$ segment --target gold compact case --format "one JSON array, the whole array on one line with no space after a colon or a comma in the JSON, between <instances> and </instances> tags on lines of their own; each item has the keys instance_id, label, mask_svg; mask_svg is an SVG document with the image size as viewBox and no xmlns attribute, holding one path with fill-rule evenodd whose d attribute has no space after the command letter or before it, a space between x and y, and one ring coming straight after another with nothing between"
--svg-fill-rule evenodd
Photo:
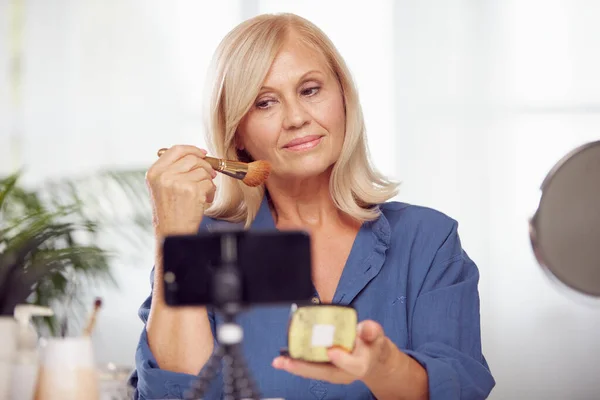
<instances>
[{"instance_id":1,"label":"gold compact case","mask_svg":"<svg viewBox=\"0 0 600 400\"><path fill-rule=\"evenodd\" d=\"M299 306L291 316L288 328L288 346L282 353L292 358L312 362L321 362L325 363L330 361L327 355L327 348L336 347L351 352L354 348L356 337L358 317L355 308L348 306L325 304Z\"/></svg>"}]
</instances>

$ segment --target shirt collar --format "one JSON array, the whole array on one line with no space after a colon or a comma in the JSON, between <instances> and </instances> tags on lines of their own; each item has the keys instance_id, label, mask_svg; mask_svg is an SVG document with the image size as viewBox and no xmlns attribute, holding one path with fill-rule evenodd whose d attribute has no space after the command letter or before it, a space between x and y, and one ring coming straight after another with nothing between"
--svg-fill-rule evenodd
<instances>
[{"instance_id":1,"label":"shirt collar","mask_svg":"<svg viewBox=\"0 0 600 400\"><path fill-rule=\"evenodd\" d=\"M383 213L380 213L379 218L373 221L364 222L360 229L361 231L366 230L372 232L380 246L387 248L390 243L390 225L387 219ZM250 226L251 229L276 229L274 220L269 205L269 200L265 194L260 204L258 211L254 220Z\"/></svg>"},{"instance_id":2,"label":"shirt collar","mask_svg":"<svg viewBox=\"0 0 600 400\"><path fill-rule=\"evenodd\" d=\"M390 226L388 221L384 214L380 212L380 216L376 220L363 223L360 231L369 231L375 238L377 243L383 248L387 248L390 243ZM251 229L276 229L274 218L271 212L267 195L265 194L261 202L261 204L254 220L251 224Z\"/></svg>"},{"instance_id":3,"label":"shirt collar","mask_svg":"<svg viewBox=\"0 0 600 400\"><path fill-rule=\"evenodd\" d=\"M380 271L385 261L387 251L391 241L391 231L389 221L381 211L377 219L363 223L353 244L333 299L333 303L349 305L356 296ZM251 226L250 230L271 230L276 229L275 222L270 209L267 195L265 195L255 218Z\"/></svg>"},{"instance_id":4,"label":"shirt collar","mask_svg":"<svg viewBox=\"0 0 600 400\"><path fill-rule=\"evenodd\" d=\"M382 211L377 219L363 223L354 242L341 276L332 302L336 304L349 305L354 299L366 286L369 282L379 274L385 262L387 251L390 245L391 237L391 231L389 223Z\"/></svg>"},{"instance_id":5,"label":"shirt collar","mask_svg":"<svg viewBox=\"0 0 600 400\"><path fill-rule=\"evenodd\" d=\"M253 229L270 230L276 229L275 222L272 215L269 205L268 197L265 193L261 202L259 209L255 218L251 225L250 229L255 230Z\"/></svg>"}]
</instances>

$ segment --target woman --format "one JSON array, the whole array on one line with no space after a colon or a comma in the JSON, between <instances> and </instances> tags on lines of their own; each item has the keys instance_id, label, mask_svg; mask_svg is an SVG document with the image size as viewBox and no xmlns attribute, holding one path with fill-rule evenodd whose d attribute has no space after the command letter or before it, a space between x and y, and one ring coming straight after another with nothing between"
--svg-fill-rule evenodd
<instances>
[{"instance_id":1,"label":"woman","mask_svg":"<svg viewBox=\"0 0 600 400\"><path fill-rule=\"evenodd\" d=\"M169 234L187 234L221 225L235 224L251 229L302 229L310 232L314 258L312 271L315 295L321 302L353 305L361 321L354 352L330 351L332 365L310 364L276 356L285 344L289 307L262 307L248 311L239 319L244 331L244 353L263 397L282 397L288 399L426 399L485 399L495 384L481 350L479 318L478 269L461 248L456 221L431 209L390 201L398 187L374 170L368 159L363 118L356 91L342 58L325 35L310 22L291 14L258 16L239 25L224 38L215 55L213 87L208 109L211 155L233 159L270 161L272 172L264 187L250 188L228 177L219 177L218 191L213 182L217 174L204 159L206 151L192 146L176 145L163 154L148 171L147 178L153 203L157 243ZM152 294L141 307L140 315L145 324L136 355L136 370L131 380L139 399L180 398L203 367L214 349L215 315L205 308L166 308L160 277L162 255L157 251ZM219 384L205 398L220 398Z\"/></svg>"}]
</instances>

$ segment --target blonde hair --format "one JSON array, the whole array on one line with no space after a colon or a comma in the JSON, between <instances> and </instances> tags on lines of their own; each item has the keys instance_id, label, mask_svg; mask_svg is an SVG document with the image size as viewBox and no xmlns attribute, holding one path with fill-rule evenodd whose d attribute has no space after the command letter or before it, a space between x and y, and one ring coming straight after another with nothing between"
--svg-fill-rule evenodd
<instances>
[{"instance_id":1,"label":"blonde hair","mask_svg":"<svg viewBox=\"0 0 600 400\"><path fill-rule=\"evenodd\" d=\"M343 93L346 116L346 131L341 153L333 168L330 180L330 193L336 207L347 215L361 222L373 220L379 217L379 205L396 195L398 184L389 180L376 170L369 160L364 121L357 91L345 62L329 38L317 27L308 20L293 14L264 14L244 21L227 34L218 47L213 58L209 81L211 85L205 115L208 119L206 128L209 151L219 157L237 160L245 157L236 150L235 134L240 122L253 105L272 63L291 32L296 33L303 42L324 54L331 70L337 78ZM265 194L264 186L250 188L233 178L220 179L214 201L204 214L211 217L234 222L244 222L245 228L249 227L256 215Z\"/></svg>"}]
</instances>

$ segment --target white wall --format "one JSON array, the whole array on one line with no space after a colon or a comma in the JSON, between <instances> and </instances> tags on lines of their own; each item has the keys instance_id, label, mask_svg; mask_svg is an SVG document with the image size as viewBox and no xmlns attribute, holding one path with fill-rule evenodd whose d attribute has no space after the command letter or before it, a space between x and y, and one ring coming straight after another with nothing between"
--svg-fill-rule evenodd
<instances>
[{"instance_id":1,"label":"white wall","mask_svg":"<svg viewBox=\"0 0 600 400\"><path fill-rule=\"evenodd\" d=\"M60 175L80 174L103 166L125 167L150 165L158 147L183 142L203 145L200 106L204 73L209 57L220 38L243 18L258 12L293 11L316 22L333 40L347 60L360 88L373 158L381 170L404 182L399 199L438 208L459 220L464 244L481 269L482 325L485 352L498 383L492 399L592 399L600 392L600 308L583 304L552 286L533 259L527 235L527 221L534 209L544 175L563 154L582 143L600 138L600 27L600 3L593 0L517 0L491 1L383 0L367 2L329 1L282 2L273 0L205 2L119 1L101 2L65 1L27 2L23 104L21 118L14 118L6 91L0 89L0 173L13 168L16 154L27 166L32 181ZM142 265L117 265L122 290L107 297L95 340L100 360L130 364L141 327L134 312L148 292L148 277L152 262L150 254ZM6 83L8 50L0 46L0 85ZM21 126L21 148L9 148L12 126ZM6 33L8 1L0 1L0 29Z\"/></svg>"},{"instance_id":2,"label":"white wall","mask_svg":"<svg viewBox=\"0 0 600 400\"><path fill-rule=\"evenodd\" d=\"M203 79L211 54L218 42L241 18L238 2L206 3L194 1L179 1L174 4L156 0L99 2L72 0L32 1L24 2L25 22L22 46L24 66L21 104L15 105L7 90L9 77L8 63L12 54L7 46L11 9L7 0L0 2L0 117L0 173L4 173L23 163L26 169L26 182L33 183L64 176L84 176L98 169L111 168L146 168L155 160L157 149L179 143L204 145L200 108ZM131 259L119 260L113 266L120 288L90 288L88 304L93 304L93 297L100 295L104 301L94 340L98 361L131 365L142 325L136 311L150 292L149 279L153 261L151 240L146 254L132 254L137 264L127 264Z\"/></svg>"}]
</instances>

